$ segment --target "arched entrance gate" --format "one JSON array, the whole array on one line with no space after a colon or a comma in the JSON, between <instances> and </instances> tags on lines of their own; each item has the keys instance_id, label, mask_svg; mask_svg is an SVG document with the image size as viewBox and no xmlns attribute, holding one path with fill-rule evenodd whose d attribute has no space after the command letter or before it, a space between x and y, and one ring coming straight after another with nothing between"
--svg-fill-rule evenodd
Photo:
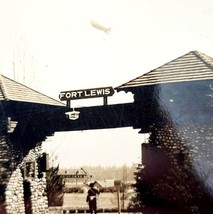
<instances>
[{"instance_id":1,"label":"arched entrance gate","mask_svg":"<svg viewBox=\"0 0 213 214\"><path fill-rule=\"evenodd\" d=\"M29 179L31 213L49 213L45 191L45 172L39 175L37 158L42 157L40 145L45 138L52 135L57 131L64 131L98 129L124 127L140 128L140 133L150 133L149 143L143 145L142 153L142 160L145 167L143 173L143 180L155 187L155 194L165 202L178 205L195 206L198 199L200 203L206 204L206 199L212 200L212 169L213 163L212 156L213 134L212 130L213 120L212 96L213 74L213 59L199 52L193 51L133 80L116 88L117 91L133 92L135 98L133 103L87 107L75 110L81 112L78 120L68 120L64 114L69 111L68 107L61 103L9 79L4 76L0 76L0 99L1 105L0 144L1 198L6 200L6 209L8 213L25 213L23 181Z\"/></svg>"}]
</instances>

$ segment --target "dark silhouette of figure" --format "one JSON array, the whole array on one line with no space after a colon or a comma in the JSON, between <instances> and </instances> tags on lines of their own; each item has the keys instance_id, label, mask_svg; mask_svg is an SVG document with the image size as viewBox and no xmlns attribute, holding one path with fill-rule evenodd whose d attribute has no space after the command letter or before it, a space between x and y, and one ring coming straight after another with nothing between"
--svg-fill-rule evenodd
<instances>
[{"instance_id":1,"label":"dark silhouette of figure","mask_svg":"<svg viewBox=\"0 0 213 214\"><path fill-rule=\"evenodd\" d=\"M94 183L90 183L90 189L88 190L88 194L86 200L87 201L89 205L89 209L91 214L94 212L96 214L97 212L97 195L101 194L100 193L95 187L94 189Z\"/></svg>"}]
</instances>

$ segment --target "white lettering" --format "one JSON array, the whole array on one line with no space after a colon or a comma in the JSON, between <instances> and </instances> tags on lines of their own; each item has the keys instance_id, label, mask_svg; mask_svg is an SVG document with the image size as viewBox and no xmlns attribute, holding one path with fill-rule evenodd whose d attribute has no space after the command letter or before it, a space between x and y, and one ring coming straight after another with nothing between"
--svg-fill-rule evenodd
<instances>
[{"instance_id":1,"label":"white lettering","mask_svg":"<svg viewBox=\"0 0 213 214\"><path fill-rule=\"evenodd\" d=\"M89 91L84 91L84 93L85 97L91 96L90 95Z\"/></svg>"},{"instance_id":2,"label":"white lettering","mask_svg":"<svg viewBox=\"0 0 213 214\"><path fill-rule=\"evenodd\" d=\"M71 93L69 92L67 92L65 96L66 98L70 98L71 97Z\"/></svg>"},{"instance_id":3,"label":"white lettering","mask_svg":"<svg viewBox=\"0 0 213 214\"><path fill-rule=\"evenodd\" d=\"M114 92L112 88L113 87L104 87L106 88L101 88L87 89L83 90L67 91L62 92L59 94L59 98L62 100L63 100L80 99L92 97L98 97L109 96L113 94Z\"/></svg>"},{"instance_id":4,"label":"white lettering","mask_svg":"<svg viewBox=\"0 0 213 214\"><path fill-rule=\"evenodd\" d=\"M78 91L79 98L80 96L81 98L83 91Z\"/></svg>"},{"instance_id":5,"label":"white lettering","mask_svg":"<svg viewBox=\"0 0 213 214\"><path fill-rule=\"evenodd\" d=\"M90 96L91 95L92 96L96 96L96 90L91 90Z\"/></svg>"},{"instance_id":6,"label":"white lettering","mask_svg":"<svg viewBox=\"0 0 213 214\"><path fill-rule=\"evenodd\" d=\"M64 97L65 93L63 92L62 91L59 95L59 99L62 99Z\"/></svg>"},{"instance_id":7,"label":"white lettering","mask_svg":"<svg viewBox=\"0 0 213 214\"><path fill-rule=\"evenodd\" d=\"M97 95L102 95L103 89L98 89L97 91Z\"/></svg>"},{"instance_id":8,"label":"white lettering","mask_svg":"<svg viewBox=\"0 0 213 214\"><path fill-rule=\"evenodd\" d=\"M72 98L75 97L77 97L77 92L72 92Z\"/></svg>"},{"instance_id":9,"label":"white lettering","mask_svg":"<svg viewBox=\"0 0 213 214\"><path fill-rule=\"evenodd\" d=\"M110 88L106 88L104 91L104 95L106 95L110 94Z\"/></svg>"}]
</instances>

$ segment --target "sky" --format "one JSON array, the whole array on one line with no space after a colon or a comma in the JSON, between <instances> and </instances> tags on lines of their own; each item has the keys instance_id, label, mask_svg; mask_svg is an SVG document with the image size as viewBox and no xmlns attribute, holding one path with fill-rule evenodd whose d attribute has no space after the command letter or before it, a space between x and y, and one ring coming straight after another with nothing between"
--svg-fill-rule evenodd
<instances>
[{"instance_id":1,"label":"sky","mask_svg":"<svg viewBox=\"0 0 213 214\"><path fill-rule=\"evenodd\" d=\"M8 77L26 85L57 100L60 92L66 90L74 90L109 86L116 87L193 50L197 50L213 58L213 0L207 0L6 0L0 0L0 73ZM53 151L58 158L61 166L82 165L82 156L93 149L93 159L85 158L86 162L93 165L107 165L137 162L140 155L140 145L145 138L130 127L125 129L105 130L62 133L56 133L54 139L48 139L49 143L45 143L45 149ZM120 92L115 94L109 100L109 104L133 101L132 94ZM72 107L81 107L102 104L102 99L89 99L74 101ZM111 28L111 32L106 33L93 27L90 21L95 21L107 28ZM73 152L84 154L71 159ZM103 151L102 147L111 149ZM84 146L85 140L90 142Z\"/></svg>"}]
</instances>

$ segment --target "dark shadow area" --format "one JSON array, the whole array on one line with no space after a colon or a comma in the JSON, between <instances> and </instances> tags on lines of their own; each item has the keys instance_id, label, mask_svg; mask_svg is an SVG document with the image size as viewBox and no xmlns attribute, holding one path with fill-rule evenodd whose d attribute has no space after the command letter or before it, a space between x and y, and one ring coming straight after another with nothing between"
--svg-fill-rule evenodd
<instances>
[{"instance_id":1,"label":"dark shadow area","mask_svg":"<svg viewBox=\"0 0 213 214\"><path fill-rule=\"evenodd\" d=\"M24 188L24 197L25 213L28 214L32 214L32 210L31 197L30 182L26 181L23 182Z\"/></svg>"}]
</instances>

